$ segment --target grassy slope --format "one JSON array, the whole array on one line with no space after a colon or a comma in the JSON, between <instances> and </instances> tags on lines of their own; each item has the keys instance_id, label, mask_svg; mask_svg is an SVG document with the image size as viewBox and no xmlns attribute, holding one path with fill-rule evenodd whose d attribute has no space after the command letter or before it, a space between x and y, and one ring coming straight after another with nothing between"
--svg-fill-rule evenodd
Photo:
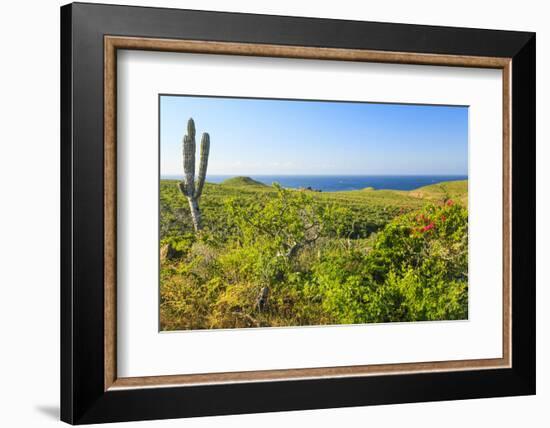
<instances>
[{"instance_id":1,"label":"grassy slope","mask_svg":"<svg viewBox=\"0 0 550 428\"><path fill-rule=\"evenodd\" d=\"M303 190L320 203L333 203L350 208L356 217L358 224L362 224L370 231L377 230L397 215L408 211L422 208L428 202L439 202L450 198L467 206L467 198L468 183L466 180L441 183L423 187L411 191L389 190L376 190L369 188L361 190L333 192L320 192ZM256 198L259 193L266 194L275 192L274 188L247 177L234 177L220 184L210 183L205 183L203 194L200 203L205 225L209 228L225 228L226 224L223 217L225 201L229 198ZM178 189L176 180L161 180L161 238L170 235L178 235L182 230L192 233L187 205Z\"/></svg>"},{"instance_id":2,"label":"grassy slope","mask_svg":"<svg viewBox=\"0 0 550 428\"><path fill-rule=\"evenodd\" d=\"M373 207L383 208L388 207L412 209L423 206L428 201L432 202L452 199L467 206L468 199L468 180L450 181L422 187L410 191L392 190L376 190L369 188L359 190L332 192L320 192L308 191L314 198L320 201L328 201L344 203L348 206L363 206L367 204ZM210 183L205 183L204 195L216 199L221 197L236 196L261 192L274 192L273 188L248 177L233 177L220 184ZM173 186L172 190L176 191L177 180L161 180L162 187Z\"/></svg>"},{"instance_id":3,"label":"grassy slope","mask_svg":"<svg viewBox=\"0 0 550 428\"><path fill-rule=\"evenodd\" d=\"M233 177L224 181L222 184L223 186L236 187L247 187L251 186L256 187L270 187L266 185L249 177L237 176L239 177Z\"/></svg>"},{"instance_id":4,"label":"grassy slope","mask_svg":"<svg viewBox=\"0 0 550 428\"><path fill-rule=\"evenodd\" d=\"M409 191L393 190L375 190L372 188L368 188L360 190L331 192L309 192L313 197L320 200L328 200L336 202L343 202L347 205L362 204L368 203L372 205L387 206L393 206L409 208L413 208L421 206L427 201L440 201L446 199L452 199L460 202L466 205L468 198L468 181L466 180L439 183L423 187ZM211 190L215 189L211 186L218 186L232 193L236 192L272 191L271 187L247 177L235 177L225 181L218 185L208 183Z\"/></svg>"},{"instance_id":5,"label":"grassy slope","mask_svg":"<svg viewBox=\"0 0 550 428\"><path fill-rule=\"evenodd\" d=\"M349 205L368 203L374 205L413 208L420 207L427 201L440 201L446 199L453 199L466 205L468 201L468 180L444 182L422 187L410 191L394 190L376 190L369 188L360 190L329 192L320 192L308 191L315 199L338 202L343 202ZM259 192L274 192L272 187L247 177L233 177L220 184L210 183L205 184L204 194L212 196L234 196ZM173 185L175 191L177 180L161 180L161 185Z\"/></svg>"},{"instance_id":6,"label":"grassy slope","mask_svg":"<svg viewBox=\"0 0 550 428\"><path fill-rule=\"evenodd\" d=\"M411 196L424 199L431 200L453 199L465 205L468 204L468 180L462 180L460 181L456 181L444 182L419 188L408 192Z\"/></svg>"}]
</instances>

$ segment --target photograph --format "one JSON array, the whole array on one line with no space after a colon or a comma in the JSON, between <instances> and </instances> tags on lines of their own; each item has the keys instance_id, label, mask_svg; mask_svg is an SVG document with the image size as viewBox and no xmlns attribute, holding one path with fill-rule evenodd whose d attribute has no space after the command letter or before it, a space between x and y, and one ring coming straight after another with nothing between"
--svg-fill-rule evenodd
<instances>
[{"instance_id":1,"label":"photograph","mask_svg":"<svg viewBox=\"0 0 550 428\"><path fill-rule=\"evenodd\" d=\"M272 99L159 94L160 202L159 206L160 310L160 331L340 325L397 322L468 320L468 106L397 104L327 100Z\"/></svg>"}]
</instances>

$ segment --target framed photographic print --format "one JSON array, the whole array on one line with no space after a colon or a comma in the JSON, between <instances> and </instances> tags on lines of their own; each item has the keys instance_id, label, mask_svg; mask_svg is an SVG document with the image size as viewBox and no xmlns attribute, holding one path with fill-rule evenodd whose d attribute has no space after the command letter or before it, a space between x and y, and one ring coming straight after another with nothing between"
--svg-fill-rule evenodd
<instances>
[{"instance_id":1,"label":"framed photographic print","mask_svg":"<svg viewBox=\"0 0 550 428\"><path fill-rule=\"evenodd\" d=\"M535 35L531 33L75 3L61 8L62 246L61 356L62 420L75 424L535 394Z\"/></svg>"}]
</instances>

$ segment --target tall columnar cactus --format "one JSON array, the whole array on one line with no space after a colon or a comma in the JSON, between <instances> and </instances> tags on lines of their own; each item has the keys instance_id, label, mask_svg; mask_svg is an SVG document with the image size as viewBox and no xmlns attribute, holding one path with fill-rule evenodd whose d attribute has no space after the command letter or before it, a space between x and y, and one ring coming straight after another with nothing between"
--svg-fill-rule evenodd
<instances>
[{"instance_id":1,"label":"tall columnar cactus","mask_svg":"<svg viewBox=\"0 0 550 428\"><path fill-rule=\"evenodd\" d=\"M194 120L190 118L187 125L187 133L184 137L183 142L183 156L184 178L178 185L181 192L188 199L194 228L196 232L201 229L201 215L198 202L202 192L206 175L209 154L210 140L208 133L203 133L201 141L201 147L199 172L195 183L195 152L196 148L195 135L196 134Z\"/></svg>"}]
</instances>

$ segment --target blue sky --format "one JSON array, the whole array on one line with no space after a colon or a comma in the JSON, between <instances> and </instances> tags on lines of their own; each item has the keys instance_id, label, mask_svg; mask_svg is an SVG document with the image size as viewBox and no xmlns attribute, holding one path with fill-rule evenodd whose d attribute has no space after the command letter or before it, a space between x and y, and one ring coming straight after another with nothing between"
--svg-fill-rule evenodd
<instances>
[{"instance_id":1,"label":"blue sky","mask_svg":"<svg viewBox=\"0 0 550 428\"><path fill-rule=\"evenodd\" d=\"M468 168L468 107L364 103L223 98L162 95L160 101L161 176L183 174L181 146L188 118L194 117L197 131L197 156L202 132L210 133L211 143L208 175L310 175L449 174L466 175Z\"/></svg>"}]
</instances>

